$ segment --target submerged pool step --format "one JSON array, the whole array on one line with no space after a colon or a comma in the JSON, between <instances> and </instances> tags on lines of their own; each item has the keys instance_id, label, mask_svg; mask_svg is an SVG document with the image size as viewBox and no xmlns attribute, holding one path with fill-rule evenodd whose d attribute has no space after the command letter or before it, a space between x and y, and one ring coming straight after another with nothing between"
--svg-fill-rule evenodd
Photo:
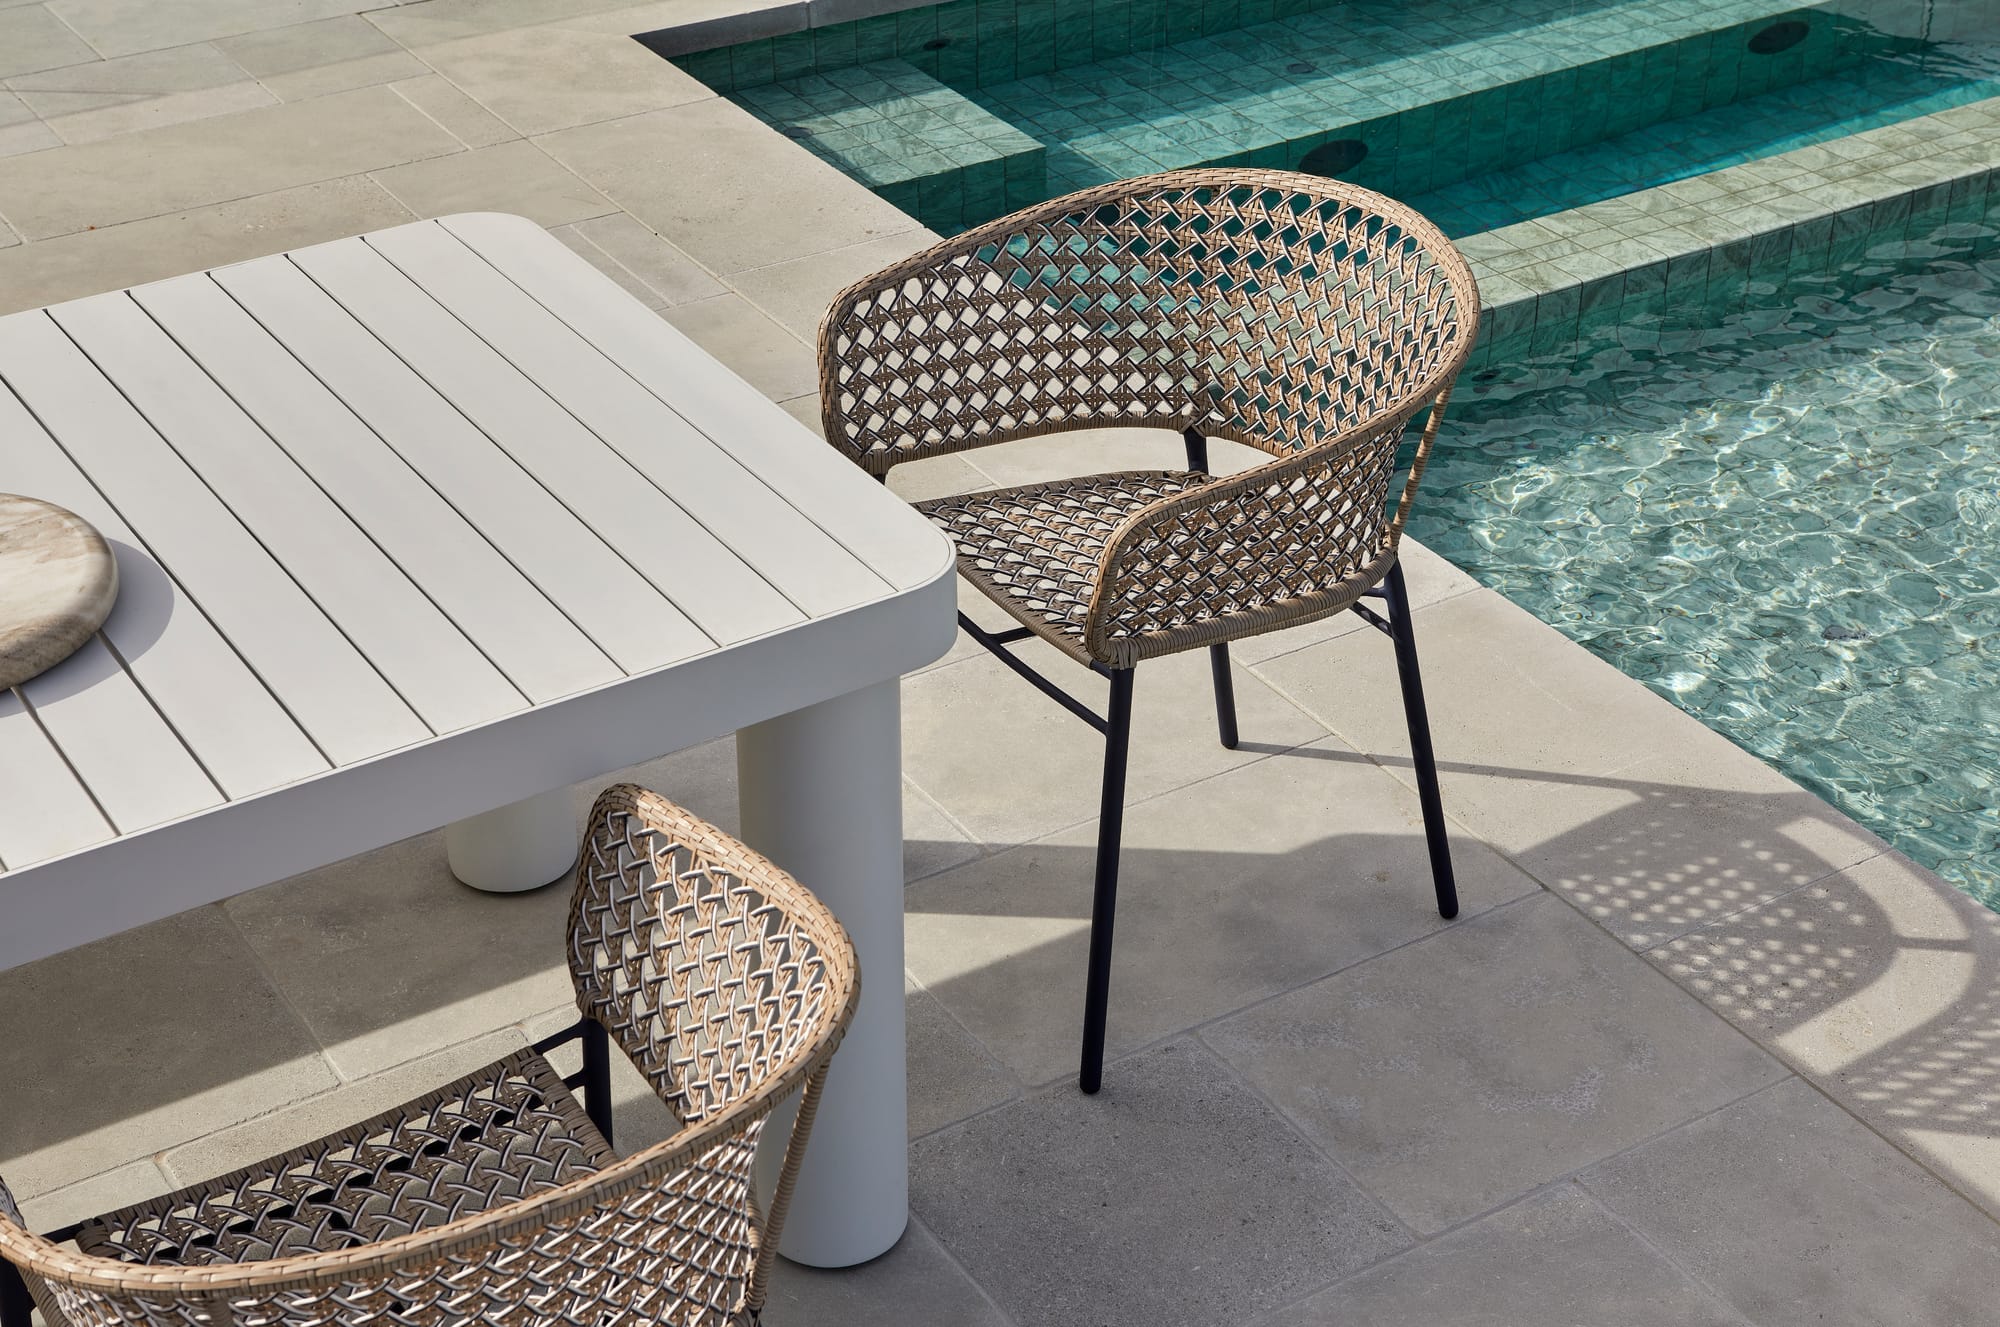
<instances>
[{"instance_id":1,"label":"submerged pool step","mask_svg":"<svg viewBox=\"0 0 2000 1327\"><path fill-rule=\"evenodd\" d=\"M1413 195L1824 75L1911 42L1829 9L1759 0L1632 0L1586 8L1564 0L1530 0L1454 16L1433 0L1390 9L1348 5L975 90L971 97L996 116L1066 150L1050 164L1053 191L1190 165L1251 165L1333 175L1401 196Z\"/></svg>"},{"instance_id":2,"label":"submerged pool step","mask_svg":"<svg viewBox=\"0 0 2000 1327\"><path fill-rule=\"evenodd\" d=\"M1720 108L1642 128L1636 132L1459 182L1406 199L1455 238L1491 230L1647 189L2000 96L2000 46L1960 46L1910 55L1901 60L1871 62Z\"/></svg>"},{"instance_id":3,"label":"submerged pool step","mask_svg":"<svg viewBox=\"0 0 2000 1327\"><path fill-rule=\"evenodd\" d=\"M931 228L950 233L1048 196L1045 146L904 61L886 60L743 90L734 97L742 106Z\"/></svg>"}]
</instances>

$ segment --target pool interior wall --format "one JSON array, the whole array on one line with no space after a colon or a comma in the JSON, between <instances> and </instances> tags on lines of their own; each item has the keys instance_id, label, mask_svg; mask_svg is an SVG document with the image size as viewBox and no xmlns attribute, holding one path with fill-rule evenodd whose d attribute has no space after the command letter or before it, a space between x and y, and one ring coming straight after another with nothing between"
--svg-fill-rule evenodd
<instances>
[{"instance_id":1,"label":"pool interior wall","mask_svg":"<svg viewBox=\"0 0 2000 1327\"><path fill-rule=\"evenodd\" d=\"M1992 0L1787 5L1766 0L1519 0L1512 4L1287 0L954 0L937 5L677 56L676 62L936 230L951 232L1048 196L1132 175L1192 165L1244 165L1329 173L1416 203L1455 234L1469 234L2000 93L2000 65L1986 27L1961 15Z\"/></svg>"}]
</instances>

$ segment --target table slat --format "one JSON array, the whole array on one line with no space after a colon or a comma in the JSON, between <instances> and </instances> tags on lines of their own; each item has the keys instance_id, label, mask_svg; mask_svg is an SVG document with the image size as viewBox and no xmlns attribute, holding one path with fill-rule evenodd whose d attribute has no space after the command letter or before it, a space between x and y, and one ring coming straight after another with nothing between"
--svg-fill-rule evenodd
<instances>
[{"instance_id":1,"label":"table slat","mask_svg":"<svg viewBox=\"0 0 2000 1327\"><path fill-rule=\"evenodd\" d=\"M0 388L0 489L42 497L77 513L95 526L112 544L120 575L118 599L101 630L154 701L229 797L242 797L327 770L327 760L189 597L146 550L142 541L10 391Z\"/></svg>"},{"instance_id":2,"label":"table slat","mask_svg":"<svg viewBox=\"0 0 2000 1327\"><path fill-rule=\"evenodd\" d=\"M448 732L524 708L528 701L423 593L129 296L121 292L57 306L49 313L97 366L379 672L433 732Z\"/></svg>"},{"instance_id":3,"label":"table slat","mask_svg":"<svg viewBox=\"0 0 2000 1327\"><path fill-rule=\"evenodd\" d=\"M127 521L145 532L146 545L271 688L324 752L338 764L363 759L430 736L429 730L248 532L43 312L0 318L0 374Z\"/></svg>"},{"instance_id":4,"label":"table slat","mask_svg":"<svg viewBox=\"0 0 2000 1327\"><path fill-rule=\"evenodd\" d=\"M66 660L18 688L55 744L121 835L223 803L224 797L98 635Z\"/></svg>"},{"instance_id":5,"label":"table slat","mask_svg":"<svg viewBox=\"0 0 2000 1327\"><path fill-rule=\"evenodd\" d=\"M720 645L801 622L806 617L731 550L547 394L537 364L533 380L524 376L454 316L360 239L317 246L290 254L293 261L590 527Z\"/></svg>"},{"instance_id":6,"label":"table slat","mask_svg":"<svg viewBox=\"0 0 2000 1327\"><path fill-rule=\"evenodd\" d=\"M764 482L446 230L434 223L420 223L373 234L364 241L428 293L647 478L789 601L810 615L822 615L880 597L888 587L872 570ZM783 431L748 441L764 450L768 468L782 469L787 450L798 446L797 427L788 419ZM688 589L675 585L678 601L707 626L711 620L687 598ZM741 638L769 628L750 622L727 630L726 638ZM741 599L716 585L717 607L739 607Z\"/></svg>"},{"instance_id":7,"label":"table slat","mask_svg":"<svg viewBox=\"0 0 2000 1327\"><path fill-rule=\"evenodd\" d=\"M198 274L137 288L131 294L163 328L481 649L516 687L537 703L616 679L622 673L515 566L206 275Z\"/></svg>"},{"instance_id":8,"label":"table slat","mask_svg":"<svg viewBox=\"0 0 2000 1327\"><path fill-rule=\"evenodd\" d=\"M936 577L942 544L930 523L912 512L903 520L883 511L880 485L669 323L622 291L612 280L565 248L546 243L547 235L522 218L490 213L451 216L434 223L453 233L655 395L765 480L771 487L896 588L912 588ZM796 435L802 445L779 466L770 463L768 438Z\"/></svg>"},{"instance_id":9,"label":"table slat","mask_svg":"<svg viewBox=\"0 0 2000 1327\"><path fill-rule=\"evenodd\" d=\"M213 278L557 605L595 645L628 673L709 650L713 643L599 537L298 269L281 256L217 270Z\"/></svg>"},{"instance_id":10,"label":"table slat","mask_svg":"<svg viewBox=\"0 0 2000 1327\"><path fill-rule=\"evenodd\" d=\"M0 869L11 869L109 840L114 833L85 790L12 690L0 690Z\"/></svg>"}]
</instances>

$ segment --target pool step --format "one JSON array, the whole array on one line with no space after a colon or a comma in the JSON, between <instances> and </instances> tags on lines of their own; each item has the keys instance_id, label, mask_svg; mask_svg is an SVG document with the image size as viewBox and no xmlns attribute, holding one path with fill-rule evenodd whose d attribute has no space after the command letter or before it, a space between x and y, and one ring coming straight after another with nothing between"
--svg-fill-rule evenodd
<instances>
[{"instance_id":1,"label":"pool step","mask_svg":"<svg viewBox=\"0 0 2000 1327\"><path fill-rule=\"evenodd\" d=\"M886 60L743 90L734 95L738 103L932 229L951 233L1049 196L1045 145L902 60Z\"/></svg>"},{"instance_id":2,"label":"pool step","mask_svg":"<svg viewBox=\"0 0 2000 1327\"><path fill-rule=\"evenodd\" d=\"M1720 108L1657 124L1612 139L1462 181L1405 199L1455 237L1492 230L1806 147L2000 96L2000 44L1925 50L1896 60L1873 61Z\"/></svg>"},{"instance_id":3,"label":"pool step","mask_svg":"<svg viewBox=\"0 0 2000 1327\"><path fill-rule=\"evenodd\" d=\"M1598 6L1525 0L1519 5L1479 7L1447 24L1438 4L1340 7L978 89L971 96L995 116L1069 150L1051 165L1050 188L1059 191L1153 171L1202 164L1307 169L1406 197L1820 76L1913 41L1880 32L1865 21L1827 9L1761 0L1629 0Z\"/></svg>"}]
</instances>

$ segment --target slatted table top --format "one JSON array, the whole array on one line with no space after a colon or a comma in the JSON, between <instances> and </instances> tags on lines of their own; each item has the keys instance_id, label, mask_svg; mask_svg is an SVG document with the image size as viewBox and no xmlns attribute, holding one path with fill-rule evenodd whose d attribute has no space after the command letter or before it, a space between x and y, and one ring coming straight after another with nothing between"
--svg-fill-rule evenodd
<instances>
[{"instance_id":1,"label":"slatted table top","mask_svg":"<svg viewBox=\"0 0 2000 1327\"><path fill-rule=\"evenodd\" d=\"M464 747L384 783L416 797L415 778L474 785L436 789L420 815L374 815L377 795L292 799L291 814L372 814L371 827L270 861L298 869L525 795L724 730L758 718L916 666L950 641L928 623L902 654L863 637L895 626L884 608L919 595L949 622L950 547L926 522L559 242L522 218L478 213L419 223L0 319L0 489L60 503L98 527L117 552L121 598L99 635L65 663L0 696L0 919L38 912L25 880L108 845L225 814L285 790L431 748ZM550 723L502 740L525 716L566 707L615 733L610 710L577 700L679 673L693 690L649 688L640 739L547 759ZM50 946L0 943L0 967ZM504 758L518 774L495 778L472 763ZM259 814L256 833L287 835L282 817ZM222 828L195 837L220 851L235 846ZM180 906L214 888L166 889ZM758 645L740 669L717 661Z\"/></svg>"}]
</instances>

